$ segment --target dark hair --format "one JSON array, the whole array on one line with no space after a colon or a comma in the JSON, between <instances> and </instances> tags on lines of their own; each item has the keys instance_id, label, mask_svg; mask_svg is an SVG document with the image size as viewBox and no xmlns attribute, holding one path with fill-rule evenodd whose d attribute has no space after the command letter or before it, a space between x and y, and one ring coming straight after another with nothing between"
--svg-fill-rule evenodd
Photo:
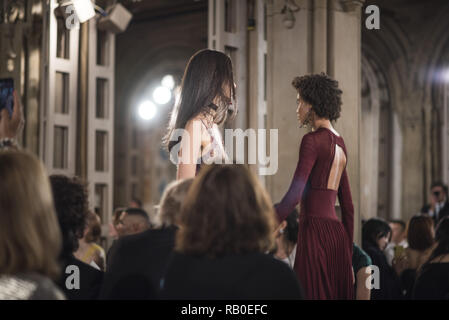
<instances>
[{"instance_id":1,"label":"dark hair","mask_svg":"<svg viewBox=\"0 0 449 320\"><path fill-rule=\"evenodd\" d=\"M303 76L294 78L292 84L297 90L300 96L306 103L311 105L312 109L318 117L328 119L332 121L337 120L340 116L342 102L341 97L342 92L338 87L338 82L327 75L322 73L320 74L305 75Z\"/></svg>"},{"instance_id":2,"label":"dark hair","mask_svg":"<svg viewBox=\"0 0 449 320\"><path fill-rule=\"evenodd\" d=\"M138 208L128 208L124 210L128 215L134 215L142 217L147 221L149 222L149 216L145 210Z\"/></svg>"},{"instance_id":3,"label":"dark hair","mask_svg":"<svg viewBox=\"0 0 449 320\"><path fill-rule=\"evenodd\" d=\"M444 184L444 183L440 181L437 181L432 183L431 188L432 190L435 187L440 187L442 188L444 193L445 193L446 197L448 197L448 186Z\"/></svg>"},{"instance_id":4,"label":"dark hair","mask_svg":"<svg viewBox=\"0 0 449 320\"><path fill-rule=\"evenodd\" d=\"M406 223L402 220L389 220L389 223L392 224L399 224L401 227L403 232L404 231L406 230Z\"/></svg>"},{"instance_id":5,"label":"dark hair","mask_svg":"<svg viewBox=\"0 0 449 320\"><path fill-rule=\"evenodd\" d=\"M362 247L364 251L368 247L373 246L378 247L377 240L390 234L391 237L391 228L385 220L378 218L371 218L363 224L362 229Z\"/></svg>"},{"instance_id":6,"label":"dark hair","mask_svg":"<svg viewBox=\"0 0 449 320\"><path fill-rule=\"evenodd\" d=\"M62 175L51 175L50 180L54 202L59 224L61 229L63 240L62 256L70 255L79 248L78 239L83 237L88 211L88 197L86 184L77 178L72 178Z\"/></svg>"},{"instance_id":7,"label":"dark hair","mask_svg":"<svg viewBox=\"0 0 449 320\"><path fill-rule=\"evenodd\" d=\"M201 113L208 113L212 107L216 112L214 122L220 124L226 120L227 114L231 111L230 106L235 98L235 93L233 72L231 59L222 52L206 49L198 52L192 56L186 67L181 86L181 90L179 102L174 108L167 133L163 140L169 151L173 148L172 147L180 142L181 138L180 136L177 141L170 141L172 135L175 129L184 129L188 121L194 118ZM219 103L216 106L212 101L218 96ZM230 92L225 92L225 88L229 88ZM235 115L237 110L235 108L232 113Z\"/></svg>"},{"instance_id":8,"label":"dark hair","mask_svg":"<svg viewBox=\"0 0 449 320\"><path fill-rule=\"evenodd\" d=\"M274 248L275 215L272 202L255 175L243 165L210 165L204 167L194 181L188 192L181 214L179 224L180 228L177 234L176 243L176 250L185 254L213 257L222 256L230 254L238 254L256 252L264 253Z\"/></svg>"},{"instance_id":9,"label":"dark hair","mask_svg":"<svg viewBox=\"0 0 449 320\"><path fill-rule=\"evenodd\" d=\"M432 232L433 224L433 220L431 217L424 215L418 215L413 217L412 217L408 224L407 237L409 248L420 251L425 250L432 246L434 244L434 240Z\"/></svg>"},{"instance_id":10,"label":"dark hair","mask_svg":"<svg viewBox=\"0 0 449 320\"><path fill-rule=\"evenodd\" d=\"M443 255L449 254L449 217L442 218L438 225L436 231L435 240L437 241L437 245L435 249L434 249L427 262L428 263L429 263L436 258Z\"/></svg>"}]
</instances>

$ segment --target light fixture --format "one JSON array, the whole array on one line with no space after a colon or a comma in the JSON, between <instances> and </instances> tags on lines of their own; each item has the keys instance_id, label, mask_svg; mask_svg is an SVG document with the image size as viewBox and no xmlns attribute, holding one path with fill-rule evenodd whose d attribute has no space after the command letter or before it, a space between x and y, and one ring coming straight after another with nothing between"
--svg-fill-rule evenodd
<instances>
[{"instance_id":1,"label":"light fixture","mask_svg":"<svg viewBox=\"0 0 449 320\"><path fill-rule=\"evenodd\" d=\"M139 105L138 110L138 114L141 119L145 120L149 120L153 119L156 115L157 111L157 109L154 103L148 100L146 100Z\"/></svg>"},{"instance_id":2,"label":"light fixture","mask_svg":"<svg viewBox=\"0 0 449 320\"><path fill-rule=\"evenodd\" d=\"M172 93L170 89L164 86L160 86L156 88L153 93L153 98L156 103L160 105L164 105L168 103L172 98Z\"/></svg>"},{"instance_id":3,"label":"light fixture","mask_svg":"<svg viewBox=\"0 0 449 320\"><path fill-rule=\"evenodd\" d=\"M171 75L167 75L163 77L161 82L162 86L163 86L171 90L173 90L175 86L175 82L173 76Z\"/></svg>"},{"instance_id":4,"label":"light fixture","mask_svg":"<svg viewBox=\"0 0 449 320\"><path fill-rule=\"evenodd\" d=\"M91 1L92 0L72 0L72 3L74 7L76 13L78 17L80 23L83 23L92 18L95 16L95 12L94 7Z\"/></svg>"}]
</instances>

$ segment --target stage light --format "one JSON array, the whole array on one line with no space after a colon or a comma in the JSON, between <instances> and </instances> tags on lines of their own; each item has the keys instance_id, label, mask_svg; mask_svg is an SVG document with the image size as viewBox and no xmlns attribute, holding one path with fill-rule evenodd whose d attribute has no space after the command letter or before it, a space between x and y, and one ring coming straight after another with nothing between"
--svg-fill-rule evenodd
<instances>
[{"instance_id":1,"label":"stage light","mask_svg":"<svg viewBox=\"0 0 449 320\"><path fill-rule=\"evenodd\" d=\"M154 103L148 100L142 102L139 107L138 110L138 114L141 119L145 120L149 120L153 119L156 115L157 111L157 109Z\"/></svg>"},{"instance_id":2,"label":"stage light","mask_svg":"<svg viewBox=\"0 0 449 320\"><path fill-rule=\"evenodd\" d=\"M170 89L166 87L162 86L160 86L156 88L153 93L153 98L156 103L160 105L164 105L168 103L172 98L172 93Z\"/></svg>"},{"instance_id":3,"label":"stage light","mask_svg":"<svg viewBox=\"0 0 449 320\"><path fill-rule=\"evenodd\" d=\"M72 2L76 13L81 24L92 18L95 16L95 11L92 3L91 0L73 0Z\"/></svg>"},{"instance_id":4,"label":"stage light","mask_svg":"<svg viewBox=\"0 0 449 320\"><path fill-rule=\"evenodd\" d=\"M174 79L172 75L167 75L165 76L164 76L161 82L162 86L163 86L171 90L174 89L175 85L175 83Z\"/></svg>"}]
</instances>

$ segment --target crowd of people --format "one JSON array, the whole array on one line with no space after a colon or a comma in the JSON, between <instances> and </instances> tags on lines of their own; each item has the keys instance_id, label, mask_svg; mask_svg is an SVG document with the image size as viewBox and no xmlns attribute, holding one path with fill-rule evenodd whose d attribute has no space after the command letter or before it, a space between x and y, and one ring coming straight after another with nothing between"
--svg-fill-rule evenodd
<instances>
[{"instance_id":1,"label":"crowd of people","mask_svg":"<svg viewBox=\"0 0 449 320\"><path fill-rule=\"evenodd\" d=\"M300 148L299 160L289 190L275 206L256 175L243 164L183 164L178 167L178 179L167 186L153 217L149 216L138 199L114 211L109 235L115 239L107 253L98 243L102 233L100 217L89 209L87 183L75 177L59 175L48 176L42 163L37 157L17 146L16 139L23 126L22 108L16 95L14 111L11 117L3 109L0 118L0 299L189 299L280 299L284 300L315 299L356 299L360 300L407 299L449 299L449 207L447 186L441 183L432 184L430 203L408 221L373 218L363 222L361 247L354 243L354 212L346 167L346 149L343 139L330 124L340 116L341 92L337 82L325 74L294 78L293 85L297 89L298 119L301 125L309 123L313 130L304 136ZM212 158L221 155L221 151L208 148L220 138L215 129L229 111L234 91L232 67L229 57L216 51L204 50L193 56L186 70L181 97L179 116L170 130L189 128L197 116L205 128L191 159L204 155ZM197 90L191 85L199 74L212 78L202 83L197 95L185 93ZM334 207L338 196L341 214L339 218ZM191 110L191 103L199 105L198 110ZM300 213L294 208L301 203Z\"/></svg>"},{"instance_id":2,"label":"crowd of people","mask_svg":"<svg viewBox=\"0 0 449 320\"><path fill-rule=\"evenodd\" d=\"M115 227L118 235L105 260L103 250L95 243L100 235L98 217L88 209L86 185L80 179L57 175L47 177L42 164L35 156L23 151L11 150L0 152L0 291L0 299L281 299L301 299L305 297L301 285L293 271L298 235L298 213L295 209L284 222L278 224L271 200L254 175L244 165L215 165L204 168L196 178L175 181L167 187L161 199L154 222L142 208L124 208L117 210ZM352 262L354 275L355 299L449 299L449 217L441 215L436 219L425 212L411 218L407 223L399 220L386 221L376 218L365 221L362 228L362 249L354 244ZM71 289L66 285L70 275L65 272L70 265L79 268L80 282L78 289ZM379 275L378 286L374 278L370 289L366 284L369 277L376 277L376 267ZM447 193L443 198L447 203Z\"/></svg>"}]
</instances>

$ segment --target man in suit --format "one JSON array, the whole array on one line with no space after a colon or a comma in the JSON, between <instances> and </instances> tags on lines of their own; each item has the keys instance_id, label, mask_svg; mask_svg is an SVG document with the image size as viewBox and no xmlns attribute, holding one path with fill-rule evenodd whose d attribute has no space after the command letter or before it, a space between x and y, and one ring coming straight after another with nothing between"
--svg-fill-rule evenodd
<instances>
[{"instance_id":1,"label":"man in suit","mask_svg":"<svg viewBox=\"0 0 449 320\"><path fill-rule=\"evenodd\" d=\"M426 214L433 218L436 226L440 220L445 217L449 215L448 187L441 182L434 182L431 187L430 203L422 208L421 213Z\"/></svg>"}]
</instances>

